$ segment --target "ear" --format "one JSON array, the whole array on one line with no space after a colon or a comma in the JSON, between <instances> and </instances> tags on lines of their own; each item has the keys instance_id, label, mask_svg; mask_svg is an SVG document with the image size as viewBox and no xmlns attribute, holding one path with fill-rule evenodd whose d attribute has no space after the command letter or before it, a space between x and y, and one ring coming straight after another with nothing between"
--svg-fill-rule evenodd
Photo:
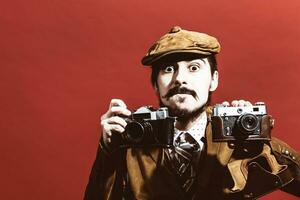
<instances>
[{"instance_id":1,"label":"ear","mask_svg":"<svg viewBox=\"0 0 300 200\"><path fill-rule=\"evenodd\" d=\"M216 90L218 86L218 80L219 76L218 75L218 71L214 71L213 76L212 74L212 79L210 84L210 88L209 91L211 91L211 92Z\"/></svg>"}]
</instances>

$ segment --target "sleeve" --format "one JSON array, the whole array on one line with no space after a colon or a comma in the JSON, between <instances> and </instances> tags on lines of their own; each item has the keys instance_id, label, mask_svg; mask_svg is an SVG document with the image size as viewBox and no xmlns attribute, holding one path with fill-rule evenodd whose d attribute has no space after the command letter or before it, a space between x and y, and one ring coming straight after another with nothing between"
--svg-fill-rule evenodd
<instances>
[{"instance_id":1,"label":"sleeve","mask_svg":"<svg viewBox=\"0 0 300 200\"><path fill-rule=\"evenodd\" d=\"M124 171L125 163L123 162L124 158L125 152L121 149L113 153L109 153L103 144L103 141L101 140L98 148L96 158L93 165L85 192L84 196L84 200L117 200L122 199L123 191L122 192L123 186Z\"/></svg>"},{"instance_id":2,"label":"sleeve","mask_svg":"<svg viewBox=\"0 0 300 200\"><path fill-rule=\"evenodd\" d=\"M290 172L293 177L293 181L288 184L282 188L280 189L282 190L289 193L294 195L300 197L300 156L298 152L293 149L288 145L282 141L278 139L273 137L271 143L272 150L278 162L281 164L287 165Z\"/></svg>"}]
</instances>

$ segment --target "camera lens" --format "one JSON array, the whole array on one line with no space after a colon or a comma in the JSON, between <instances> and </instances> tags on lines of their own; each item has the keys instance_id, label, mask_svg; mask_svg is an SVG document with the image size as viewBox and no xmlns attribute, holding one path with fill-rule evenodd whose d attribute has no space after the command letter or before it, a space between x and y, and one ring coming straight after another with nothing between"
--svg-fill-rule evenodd
<instances>
[{"instance_id":1,"label":"camera lens","mask_svg":"<svg viewBox=\"0 0 300 200\"><path fill-rule=\"evenodd\" d=\"M143 137L144 133L144 129L142 125L140 123L136 122L131 122L129 123L128 123L125 129L125 134L124 136L125 138L128 142L137 143L141 141Z\"/></svg>"},{"instance_id":2,"label":"camera lens","mask_svg":"<svg viewBox=\"0 0 300 200\"><path fill-rule=\"evenodd\" d=\"M125 128L125 132L124 136L127 141L127 142L132 143L136 143L134 144L141 143L145 137L145 135L150 134L148 133L152 131L152 125L147 122L140 122L135 121L128 123L126 127Z\"/></svg>"},{"instance_id":3,"label":"camera lens","mask_svg":"<svg viewBox=\"0 0 300 200\"><path fill-rule=\"evenodd\" d=\"M259 124L259 120L258 119L255 115L251 114L243 114L245 115L241 115L238 120L238 124L241 131L244 132L250 133L255 131L257 128Z\"/></svg>"}]
</instances>

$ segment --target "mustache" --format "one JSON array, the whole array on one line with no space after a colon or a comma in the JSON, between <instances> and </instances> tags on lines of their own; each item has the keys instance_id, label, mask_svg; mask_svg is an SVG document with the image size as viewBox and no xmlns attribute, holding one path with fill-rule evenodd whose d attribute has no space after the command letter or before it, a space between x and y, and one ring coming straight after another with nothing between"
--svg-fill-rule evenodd
<instances>
[{"instance_id":1,"label":"mustache","mask_svg":"<svg viewBox=\"0 0 300 200\"><path fill-rule=\"evenodd\" d=\"M197 96L197 95L195 91L184 87L182 87L176 86L172 88L163 96L161 97L165 98L169 98L173 96L173 95L180 94L187 94L192 95L195 99Z\"/></svg>"}]
</instances>

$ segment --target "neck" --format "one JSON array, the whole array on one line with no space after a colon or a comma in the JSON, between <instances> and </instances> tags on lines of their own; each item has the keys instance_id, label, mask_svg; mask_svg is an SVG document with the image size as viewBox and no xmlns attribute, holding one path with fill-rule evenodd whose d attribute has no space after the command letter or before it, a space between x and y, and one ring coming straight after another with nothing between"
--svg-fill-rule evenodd
<instances>
[{"instance_id":1,"label":"neck","mask_svg":"<svg viewBox=\"0 0 300 200\"><path fill-rule=\"evenodd\" d=\"M187 117L181 117L177 118L175 125L176 128L181 131L188 131L192 126L193 128L193 125L197 123L199 119L205 115L206 117L206 111L204 110L205 111L201 110L203 111L198 113L199 114L189 116Z\"/></svg>"}]
</instances>

